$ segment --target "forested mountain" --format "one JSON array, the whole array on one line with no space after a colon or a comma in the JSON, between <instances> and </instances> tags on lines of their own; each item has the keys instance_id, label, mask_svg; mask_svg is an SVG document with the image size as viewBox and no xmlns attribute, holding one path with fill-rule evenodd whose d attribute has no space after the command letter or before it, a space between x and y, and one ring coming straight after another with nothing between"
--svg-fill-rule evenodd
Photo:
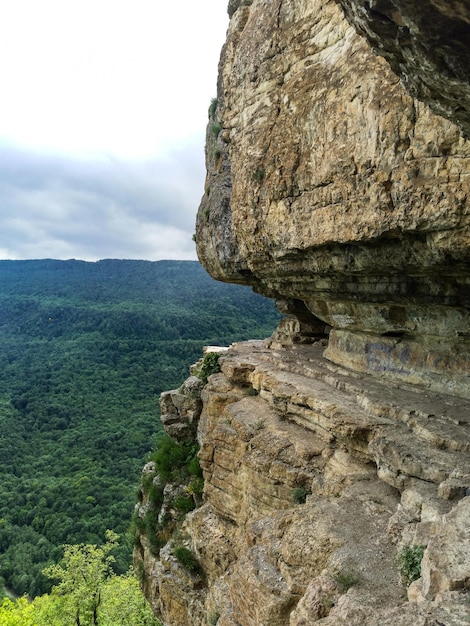
<instances>
[{"instance_id":1,"label":"forested mountain","mask_svg":"<svg viewBox=\"0 0 470 626\"><path fill-rule=\"evenodd\" d=\"M204 344L228 344L234 341L269 336L280 318L272 302L244 287L219 283L210 278L198 262L108 260L96 262L42 260L38 261L0 261L0 574L15 592L36 595L48 590L50 582L40 574L45 565L61 557L64 543L101 543L107 527L121 534L121 551L118 557L118 572L128 567L131 546L123 539L131 518L141 468L158 429L158 397L161 391L176 387L187 375L189 365L199 358Z\"/></svg>"}]
</instances>

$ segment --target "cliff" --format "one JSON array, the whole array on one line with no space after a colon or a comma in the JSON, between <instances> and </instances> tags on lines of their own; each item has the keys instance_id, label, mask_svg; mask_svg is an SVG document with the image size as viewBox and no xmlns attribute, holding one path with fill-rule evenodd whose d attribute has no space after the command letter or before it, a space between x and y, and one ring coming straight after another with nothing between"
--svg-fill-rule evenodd
<instances>
[{"instance_id":1,"label":"cliff","mask_svg":"<svg viewBox=\"0 0 470 626\"><path fill-rule=\"evenodd\" d=\"M283 2L272 0L239 7L232 16L220 67L219 95L214 124L210 124L207 145L208 181L196 224L199 259L216 279L249 284L265 295L276 298L284 311L298 315L301 308L302 323L322 332L326 323L330 329L327 356L340 365L469 397L469 291L468 287L469 237L469 169L470 143L462 139L455 124L431 113L427 106L411 98L390 68L349 25L334 2L307 1Z\"/></svg>"},{"instance_id":2,"label":"cliff","mask_svg":"<svg viewBox=\"0 0 470 626\"><path fill-rule=\"evenodd\" d=\"M193 476L163 482L156 465L146 466L137 518L141 521L136 553L147 597L168 626L308 626L464 625L470 620L470 433L469 214L470 142L466 141L469 105L466 57L468 14L465 3L333 0L230 0L230 24L219 64L218 99L211 104L206 146L207 178L196 226L198 254L203 265L216 279L250 285L257 291L274 299L286 317L270 340L233 345L219 360L221 371L187 381L183 387L162 396L162 421L172 437L183 442L197 436L204 492L195 494ZM182 516L180 494L193 494L196 509Z\"/></svg>"},{"instance_id":3,"label":"cliff","mask_svg":"<svg viewBox=\"0 0 470 626\"><path fill-rule=\"evenodd\" d=\"M339 626L410 626L430 624L467 625L470 611L468 588L470 573L470 469L468 465L470 404L467 400L420 390L407 384L390 385L333 364L322 356L322 343L278 349L270 342L248 342L232 346L220 359L222 372L211 375L204 386L196 376L188 379L182 388L162 395L162 421L175 438L186 437L198 423L199 456L204 475L203 504L181 519L177 497L191 492L189 481L165 485L163 503L152 500L150 485L160 485L160 478L153 465L146 466L138 515L144 519L156 509L160 523L139 536L135 557L142 576L144 590L154 609L168 626L269 626L306 626L312 624ZM165 545L152 546L152 532L163 536Z\"/></svg>"}]
</instances>

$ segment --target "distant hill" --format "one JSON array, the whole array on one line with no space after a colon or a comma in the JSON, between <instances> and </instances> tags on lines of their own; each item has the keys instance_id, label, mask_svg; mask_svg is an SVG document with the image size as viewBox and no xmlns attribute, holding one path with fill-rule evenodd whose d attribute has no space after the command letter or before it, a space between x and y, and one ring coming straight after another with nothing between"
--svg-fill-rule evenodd
<instances>
[{"instance_id":1,"label":"distant hill","mask_svg":"<svg viewBox=\"0 0 470 626\"><path fill-rule=\"evenodd\" d=\"M225 344L244 339L265 337L272 333L280 317L272 302L253 293L249 288L215 282L197 262L104 260L99 262L40 260L36 261L0 261L0 573L8 587L33 596L49 589L49 582L40 575L44 565L60 557L62 543L101 543L107 527L123 535L129 526L142 464L158 428L158 396L162 390L176 387L187 375L189 365L200 357L203 344ZM117 568L127 568L131 548L122 538Z\"/></svg>"}]
</instances>

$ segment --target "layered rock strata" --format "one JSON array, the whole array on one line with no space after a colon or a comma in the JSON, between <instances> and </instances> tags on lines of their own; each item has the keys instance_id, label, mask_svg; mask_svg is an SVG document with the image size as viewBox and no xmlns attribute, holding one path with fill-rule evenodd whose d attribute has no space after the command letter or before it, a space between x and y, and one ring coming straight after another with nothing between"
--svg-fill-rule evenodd
<instances>
[{"instance_id":1,"label":"layered rock strata","mask_svg":"<svg viewBox=\"0 0 470 626\"><path fill-rule=\"evenodd\" d=\"M203 501L157 555L152 547L152 528L141 535L135 561L140 563L146 595L167 626L311 626L462 626L470 622L470 278L470 144L464 137L469 132L468 8L465 2L379 0L229 0L230 24L220 62L217 100L211 104L206 146L207 181L197 220L196 239L200 260L215 279L246 284L274 299L287 316L269 342L237 344L221 357L221 372L210 376L204 387L194 378L162 398L162 422L175 439L197 436L204 479ZM145 489L138 515L153 506ZM165 497L160 511L172 512Z\"/></svg>"},{"instance_id":2,"label":"layered rock strata","mask_svg":"<svg viewBox=\"0 0 470 626\"><path fill-rule=\"evenodd\" d=\"M199 258L216 279L248 284L294 309L302 307L302 324L331 329L326 355L338 364L392 380L402 380L468 398L470 361L469 216L470 143L462 138L458 127L408 95L386 61L373 53L367 41L359 36L333 1L312 0L231 2L231 20L220 63L217 108L212 108L206 146L208 174L205 193L198 215L196 236Z\"/></svg>"},{"instance_id":3,"label":"layered rock strata","mask_svg":"<svg viewBox=\"0 0 470 626\"><path fill-rule=\"evenodd\" d=\"M187 548L197 557L201 570L192 574L175 557L171 541L161 550L159 558L152 557L142 536L142 559L147 595L167 626L204 626L216 623L220 626L363 626L445 624L449 626L464 626L470 618L470 465L470 402L434 392L423 394L410 385L391 386L335 365L322 357L323 345L282 348L252 342L235 345L222 360L222 372L211 376L202 391L203 408L199 422L200 460L205 474L204 504L186 517L181 533ZM398 557L417 546L425 546L420 578L407 588L401 578Z\"/></svg>"}]
</instances>

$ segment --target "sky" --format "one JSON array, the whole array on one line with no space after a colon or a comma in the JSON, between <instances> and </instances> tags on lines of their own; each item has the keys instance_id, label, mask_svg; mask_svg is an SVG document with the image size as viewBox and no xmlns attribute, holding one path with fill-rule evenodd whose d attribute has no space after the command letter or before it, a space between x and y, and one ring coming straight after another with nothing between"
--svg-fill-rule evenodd
<instances>
[{"instance_id":1,"label":"sky","mask_svg":"<svg viewBox=\"0 0 470 626\"><path fill-rule=\"evenodd\" d=\"M2 0L0 6L0 259L74 258L91 261L106 258L147 259L196 259L195 245L192 239L197 208L204 189L204 141L208 107L216 92L218 60L228 24L227 0L67 0Z\"/></svg>"}]
</instances>

